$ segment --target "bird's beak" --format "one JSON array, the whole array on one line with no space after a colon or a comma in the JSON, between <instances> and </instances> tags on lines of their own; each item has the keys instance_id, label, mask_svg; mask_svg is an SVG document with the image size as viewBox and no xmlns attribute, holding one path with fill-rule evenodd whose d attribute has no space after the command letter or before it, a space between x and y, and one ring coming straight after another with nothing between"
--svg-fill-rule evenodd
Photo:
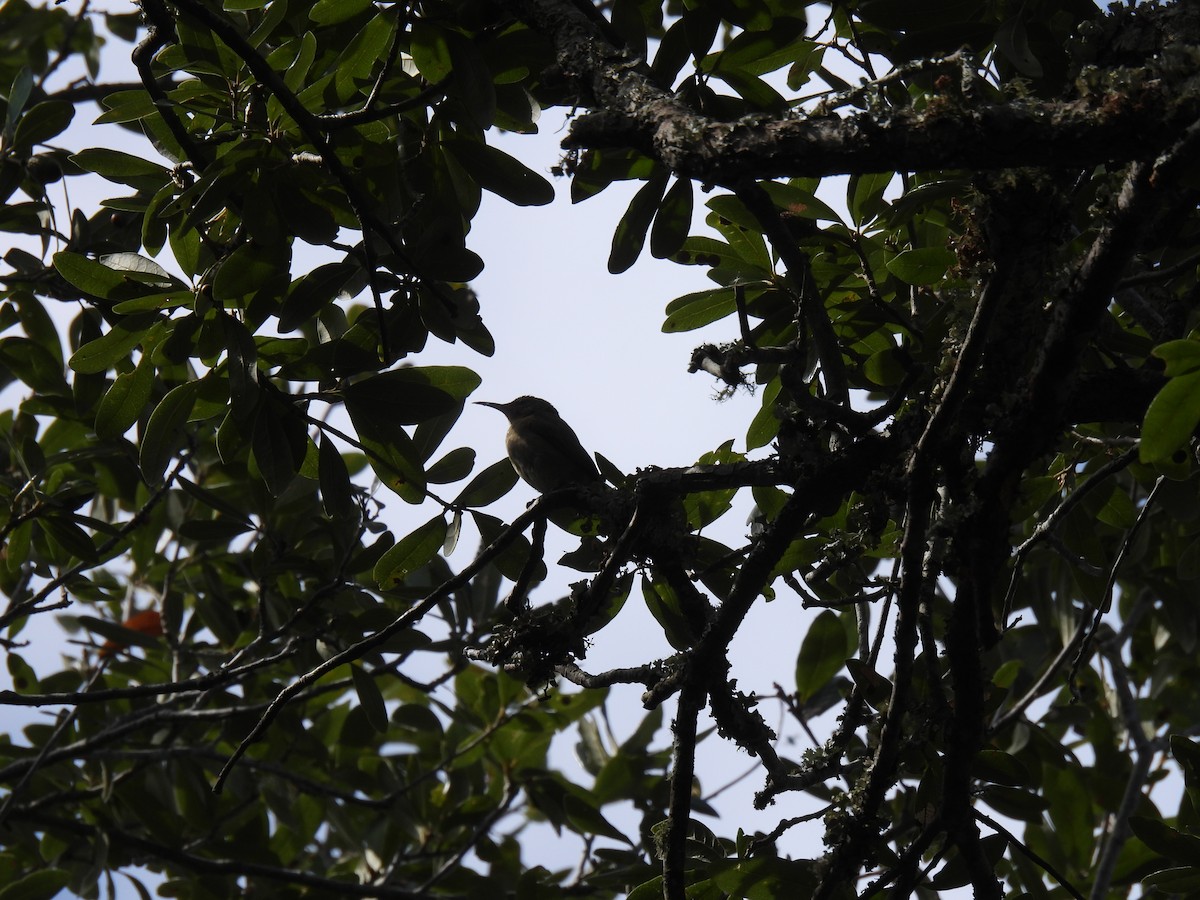
<instances>
[{"instance_id":1,"label":"bird's beak","mask_svg":"<svg viewBox=\"0 0 1200 900\"><path fill-rule=\"evenodd\" d=\"M482 405L497 409L503 412L503 404L501 404L489 401L473 401L474 405Z\"/></svg>"}]
</instances>

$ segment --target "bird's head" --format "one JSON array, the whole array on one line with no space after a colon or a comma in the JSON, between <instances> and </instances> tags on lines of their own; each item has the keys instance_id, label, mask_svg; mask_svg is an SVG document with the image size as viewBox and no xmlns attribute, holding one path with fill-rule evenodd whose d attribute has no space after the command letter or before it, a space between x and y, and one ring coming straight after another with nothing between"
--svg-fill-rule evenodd
<instances>
[{"instance_id":1,"label":"bird's head","mask_svg":"<svg viewBox=\"0 0 1200 900\"><path fill-rule=\"evenodd\" d=\"M484 405L498 410L505 414L510 422L531 417L553 418L557 419L559 415L556 409L548 402L540 398L526 395L517 398L507 403L498 403L487 401L477 401L475 405Z\"/></svg>"}]
</instances>

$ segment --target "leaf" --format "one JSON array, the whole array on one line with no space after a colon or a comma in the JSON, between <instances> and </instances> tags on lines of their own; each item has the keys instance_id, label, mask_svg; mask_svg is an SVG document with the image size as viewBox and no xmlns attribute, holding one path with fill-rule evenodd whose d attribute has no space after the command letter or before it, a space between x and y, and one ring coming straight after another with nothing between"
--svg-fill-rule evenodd
<instances>
[{"instance_id":1,"label":"leaf","mask_svg":"<svg viewBox=\"0 0 1200 900\"><path fill-rule=\"evenodd\" d=\"M452 32L449 36L448 46L452 62L451 89L461 100L474 124L482 129L487 129L494 123L496 112L496 93L493 77L485 59L474 41Z\"/></svg>"},{"instance_id":2,"label":"leaf","mask_svg":"<svg viewBox=\"0 0 1200 900\"><path fill-rule=\"evenodd\" d=\"M155 321L155 317L150 315L138 315L121 319L103 336L85 344L73 354L68 362L70 368L80 374L93 374L107 370L120 361L128 358L133 349L146 339L148 327Z\"/></svg>"},{"instance_id":3,"label":"leaf","mask_svg":"<svg viewBox=\"0 0 1200 900\"><path fill-rule=\"evenodd\" d=\"M408 575L427 564L435 557L445 541L448 529L447 523L443 516L438 515L403 538L390 548L375 565L373 575L382 590L388 590L403 582Z\"/></svg>"},{"instance_id":4,"label":"leaf","mask_svg":"<svg viewBox=\"0 0 1200 900\"><path fill-rule=\"evenodd\" d=\"M288 486L299 470L305 454L307 439L303 422L291 407L273 402L258 403L253 423L252 442L253 459L271 495L278 497Z\"/></svg>"},{"instance_id":5,"label":"leaf","mask_svg":"<svg viewBox=\"0 0 1200 900\"><path fill-rule=\"evenodd\" d=\"M575 831L582 835L597 835L606 837L634 846L627 835L609 822L596 807L579 796L568 794L563 799L563 806L568 822Z\"/></svg>"},{"instance_id":6,"label":"leaf","mask_svg":"<svg viewBox=\"0 0 1200 900\"><path fill-rule=\"evenodd\" d=\"M62 251L54 254L52 262L55 268L68 282L88 294L107 299L117 289L127 284L127 280L115 270L97 261L69 251Z\"/></svg>"},{"instance_id":7,"label":"leaf","mask_svg":"<svg viewBox=\"0 0 1200 900\"><path fill-rule=\"evenodd\" d=\"M651 252L654 257L663 259L668 258L681 249L686 239L693 218L693 182L687 178L676 179L674 184L666 193L655 215L650 234L650 244Z\"/></svg>"},{"instance_id":8,"label":"leaf","mask_svg":"<svg viewBox=\"0 0 1200 900\"><path fill-rule=\"evenodd\" d=\"M700 637L691 626L677 594L666 582L660 579L652 579L644 575L641 580L643 600L651 614L663 629L664 636L673 648L678 651L684 651L693 646Z\"/></svg>"},{"instance_id":9,"label":"leaf","mask_svg":"<svg viewBox=\"0 0 1200 900\"><path fill-rule=\"evenodd\" d=\"M17 124L13 141L13 150L20 155L28 154L34 146L45 143L65 131L72 121L75 113L75 108L71 103L60 100L48 100L36 104L23 115Z\"/></svg>"},{"instance_id":10,"label":"leaf","mask_svg":"<svg viewBox=\"0 0 1200 900\"><path fill-rule=\"evenodd\" d=\"M729 287L723 287L687 294L671 301L666 308L667 317L662 327L663 333L674 333L695 330L734 313L736 309L735 290Z\"/></svg>"},{"instance_id":11,"label":"leaf","mask_svg":"<svg viewBox=\"0 0 1200 900\"><path fill-rule=\"evenodd\" d=\"M886 269L906 284L927 285L938 282L944 277L946 272L956 261L956 255L946 248L929 247L906 250L886 262Z\"/></svg>"},{"instance_id":12,"label":"leaf","mask_svg":"<svg viewBox=\"0 0 1200 900\"><path fill-rule=\"evenodd\" d=\"M98 260L100 264L116 271L132 273L143 277L136 280L161 288L185 286L160 265L152 260L139 254L130 252L119 252L102 255Z\"/></svg>"},{"instance_id":13,"label":"leaf","mask_svg":"<svg viewBox=\"0 0 1200 900\"><path fill-rule=\"evenodd\" d=\"M1180 766L1188 787L1200 788L1200 744L1184 735L1180 734L1171 734L1170 739L1171 753Z\"/></svg>"},{"instance_id":14,"label":"leaf","mask_svg":"<svg viewBox=\"0 0 1200 900\"><path fill-rule=\"evenodd\" d=\"M360 380L344 388L343 395L351 414L370 415L395 424L416 424L459 410L463 401L480 383L479 377L469 369L461 367L407 367Z\"/></svg>"},{"instance_id":15,"label":"leaf","mask_svg":"<svg viewBox=\"0 0 1200 900\"><path fill-rule=\"evenodd\" d=\"M26 337L16 336L0 339L0 366L6 367L23 382L36 391L48 394L68 392L61 361L44 346Z\"/></svg>"},{"instance_id":16,"label":"leaf","mask_svg":"<svg viewBox=\"0 0 1200 900\"><path fill-rule=\"evenodd\" d=\"M18 879L0 889L0 900L51 900L69 884L69 872L55 868L50 868L33 872Z\"/></svg>"},{"instance_id":17,"label":"leaf","mask_svg":"<svg viewBox=\"0 0 1200 900\"><path fill-rule=\"evenodd\" d=\"M473 478L454 501L455 507L479 507L486 506L508 493L517 482L518 476L510 461L506 458L491 465Z\"/></svg>"},{"instance_id":18,"label":"leaf","mask_svg":"<svg viewBox=\"0 0 1200 900\"><path fill-rule=\"evenodd\" d=\"M419 72L430 83L439 83L451 73L453 65L449 44L449 32L425 18L419 18L412 24L409 51Z\"/></svg>"},{"instance_id":19,"label":"leaf","mask_svg":"<svg viewBox=\"0 0 1200 900\"><path fill-rule=\"evenodd\" d=\"M120 437L137 421L149 402L155 379L155 369L150 354L144 354L134 370L119 375L105 394L97 408L95 427L96 435L104 441Z\"/></svg>"},{"instance_id":20,"label":"leaf","mask_svg":"<svg viewBox=\"0 0 1200 900\"><path fill-rule=\"evenodd\" d=\"M816 618L804 636L797 658L795 674L798 699L803 703L818 693L841 669L853 651L853 646L840 616L832 610L825 609Z\"/></svg>"},{"instance_id":21,"label":"leaf","mask_svg":"<svg viewBox=\"0 0 1200 900\"><path fill-rule=\"evenodd\" d=\"M1165 374L1169 377L1176 377L1200 370L1200 341L1192 339L1170 341L1160 344L1152 350L1153 355L1165 361Z\"/></svg>"},{"instance_id":22,"label":"leaf","mask_svg":"<svg viewBox=\"0 0 1200 900\"><path fill-rule=\"evenodd\" d=\"M418 503L425 499L425 481L423 469L411 438L399 423L379 417L373 404L352 402L347 398L346 407L358 433L359 440L370 464L380 481L408 503Z\"/></svg>"},{"instance_id":23,"label":"leaf","mask_svg":"<svg viewBox=\"0 0 1200 900\"><path fill-rule=\"evenodd\" d=\"M847 205L855 224L861 226L873 220L887 208L882 196L895 176L894 171L851 176L848 184L847 197Z\"/></svg>"},{"instance_id":24,"label":"leaf","mask_svg":"<svg viewBox=\"0 0 1200 900\"><path fill-rule=\"evenodd\" d=\"M1171 378L1150 403L1143 422L1139 456L1141 461L1148 464L1164 462L1187 444L1200 421L1200 371L1192 371L1187 374Z\"/></svg>"},{"instance_id":25,"label":"leaf","mask_svg":"<svg viewBox=\"0 0 1200 900\"><path fill-rule=\"evenodd\" d=\"M820 880L815 862L805 859L795 860L763 855L751 859L725 860L712 867L711 883L730 897L746 898L746 900L773 900L777 897L792 897L811 896L816 889Z\"/></svg>"},{"instance_id":26,"label":"leaf","mask_svg":"<svg viewBox=\"0 0 1200 900\"><path fill-rule=\"evenodd\" d=\"M110 181L130 186L148 193L155 192L170 181L170 173L168 169L143 157L121 151L105 148L90 148L71 155L70 160L81 169L98 174Z\"/></svg>"},{"instance_id":27,"label":"leaf","mask_svg":"<svg viewBox=\"0 0 1200 900\"><path fill-rule=\"evenodd\" d=\"M1200 891L1200 867L1193 865L1167 868L1155 872L1142 879L1143 885L1173 896L1195 897L1196 891Z\"/></svg>"},{"instance_id":28,"label":"leaf","mask_svg":"<svg viewBox=\"0 0 1200 900\"><path fill-rule=\"evenodd\" d=\"M514 158L496 148L486 144L467 140L446 141L443 145L463 167L480 187L498 195L518 206L539 206L552 202L555 195L554 188L549 181Z\"/></svg>"},{"instance_id":29,"label":"leaf","mask_svg":"<svg viewBox=\"0 0 1200 900\"><path fill-rule=\"evenodd\" d=\"M237 248L218 268L212 284L213 297L217 300L234 301L252 295L273 284L281 297L290 282L290 252L286 246L275 245L269 246L252 243L246 243Z\"/></svg>"},{"instance_id":30,"label":"leaf","mask_svg":"<svg viewBox=\"0 0 1200 900\"><path fill-rule=\"evenodd\" d=\"M95 544L90 536L74 521L71 515L51 515L39 517L38 523L50 539L60 548L71 556L93 564L97 559Z\"/></svg>"},{"instance_id":31,"label":"leaf","mask_svg":"<svg viewBox=\"0 0 1200 900\"><path fill-rule=\"evenodd\" d=\"M356 513L349 473L343 456L331 438L323 434L319 445L318 468L318 475L323 505L326 514L335 519L352 520Z\"/></svg>"},{"instance_id":32,"label":"leaf","mask_svg":"<svg viewBox=\"0 0 1200 900\"><path fill-rule=\"evenodd\" d=\"M1179 862L1193 862L1200 858L1200 837L1184 833L1168 825L1160 819L1156 819L1143 816L1131 816L1130 825L1134 833L1140 840L1157 853Z\"/></svg>"},{"instance_id":33,"label":"leaf","mask_svg":"<svg viewBox=\"0 0 1200 900\"><path fill-rule=\"evenodd\" d=\"M663 197L668 179L667 173L659 172L637 191L615 230L608 262L608 272L618 274L627 270L635 263L643 247L647 231Z\"/></svg>"},{"instance_id":34,"label":"leaf","mask_svg":"<svg viewBox=\"0 0 1200 900\"><path fill-rule=\"evenodd\" d=\"M463 518L461 510L456 509L453 514L447 530L447 534L442 546L441 553L443 557L448 557L452 555L457 546L461 533Z\"/></svg>"},{"instance_id":35,"label":"leaf","mask_svg":"<svg viewBox=\"0 0 1200 900\"><path fill-rule=\"evenodd\" d=\"M319 0L309 9L309 19L314 22L326 26L338 24L353 18L372 7L371 0Z\"/></svg>"},{"instance_id":36,"label":"leaf","mask_svg":"<svg viewBox=\"0 0 1200 900\"><path fill-rule=\"evenodd\" d=\"M337 297L354 274L359 271L359 267L346 263L333 263L316 267L291 285L279 316L279 329L283 334L292 331L308 322Z\"/></svg>"},{"instance_id":37,"label":"leaf","mask_svg":"<svg viewBox=\"0 0 1200 900\"><path fill-rule=\"evenodd\" d=\"M159 484L168 462L184 441L184 428L199 391L200 381L189 381L174 388L167 393L150 415L141 443L139 454L139 463L144 479L151 484Z\"/></svg>"},{"instance_id":38,"label":"leaf","mask_svg":"<svg viewBox=\"0 0 1200 900\"><path fill-rule=\"evenodd\" d=\"M18 68L6 98L7 102L6 120L4 131L6 137L11 135L32 92L34 81L31 69L27 65L23 65Z\"/></svg>"},{"instance_id":39,"label":"leaf","mask_svg":"<svg viewBox=\"0 0 1200 900\"><path fill-rule=\"evenodd\" d=\"M744 30L730 41L721 51L709 54L700 62L700 71L720 75L736 69L752 75L764 75L808 56L812 51L811 43L802 39L808 25L804 18L780 16L773 19L769 30L757 31Z\"/></svg>"},{"instance_id":40,"label":"leaf","mask_svg":"<svg viewBox=\"0 0 1200 900\"><path fill-rule=\"evenodd\" d=\"M473 448L461 447L449 452L440 460L428 468L426 473L427 479L430 483L444 484L458 481L470 474L474 466L476 452Z\"/></svg>"},{"instance_id":41,"label":"leaf","mask_svg":"<svg viewBox=\"0 0 1200 900\"><path fill-rule=\"evenodd\" d=\"M811 192L791 183L785 184L769 181L762 184L763 189L767 192L776 206L789 216L829 221L841 224L842 220L840 215L823 201L819 199Z\"/></svg>"},{"instance_id":42,"label":"leaf","mask_svg":"<svg viewBox=\"0 0 1200 900\"><path fill-rule=\"evenodd\" d=\"M1021 16L1015 16L1003 24L996 32L995 39L996 47L1022 75L1031 78L1041 78L1044 73L1042 65L1030 48L1028 33Z\"/></svg>"},{"instance_id":43,"label":"leaf","mask_svg":"<svg viewBox=\"0 0 1200 900\"><path fill-rule=\"evenodd\" d=\"M365 671L360 664L351 664L351 671L352 679L359 702L368 723L378 732L386 732L388 728L388 716L383 697L373 677Z\"/></svg>"}]
</instances>

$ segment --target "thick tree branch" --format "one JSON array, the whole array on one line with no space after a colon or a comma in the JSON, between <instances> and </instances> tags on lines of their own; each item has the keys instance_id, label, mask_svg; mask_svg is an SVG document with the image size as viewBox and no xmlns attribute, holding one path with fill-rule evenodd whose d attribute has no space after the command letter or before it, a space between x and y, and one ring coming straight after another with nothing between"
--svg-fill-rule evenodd
<instances>
[{"instance_id":1,"label":"thick tree branch","mask_svg":"<svg viewBox=\"0 0 1200 900\"><path fill-rule=\"evenodd\" d=\"M980 170L1033 166L1058 166L1066 159L1081 167L1130 160L1170 145L1200 114L1200 73L1194 63L1132 67L1119 92L1097 89L1075 98L1055 101L1029 97L999 102L966 102L949 95L923 109L895 108L882 117L876 109L848 116L752 115L728 123L700 114L655 81L648 67L606 41L600 29L571 4L557 0L508 0L517 15L554 42L559 67L576 83L582 103L594 111L575 119L564 145L571 148L632 147L660 161L675 173L709 183L734 183L745 177L814 176L843 173L960 168Z\"/></svg>"},{"instance_id":2,"label":"thick tree branch","mask_svg":"<svg viewBox=\"0 0 1200 900\"><path fill-rule=\"evenodd\" d=\"M663 892L665 900L686 900L686 865L695 759L695 746L699 713L706 699L703 671L693 665L688 667L673 726L674 736L672 769L669 794L669 816L663 855Z\"/></svg>"}]
</instances>

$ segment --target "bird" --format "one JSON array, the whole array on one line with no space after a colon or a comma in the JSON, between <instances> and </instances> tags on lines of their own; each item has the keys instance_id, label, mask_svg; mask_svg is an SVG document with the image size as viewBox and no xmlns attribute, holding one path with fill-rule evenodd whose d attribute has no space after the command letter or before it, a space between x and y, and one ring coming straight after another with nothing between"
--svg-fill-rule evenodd
<instances>
[{"instance_id":1,"label":"bird","mask_svg":"<svg viewBox=\"0 0 1200 900\"><path fill-rule=\"evenodd\" d=\"M563 488L603 483L594 461L584 448L575 432L561 417L553 405L539 397L521 396L508 403L477 401L477 405L483 405L502 411L509 423L505 444L508 456L518 474L538 492L546 493Z\"/></svg>"}]
</instances>

